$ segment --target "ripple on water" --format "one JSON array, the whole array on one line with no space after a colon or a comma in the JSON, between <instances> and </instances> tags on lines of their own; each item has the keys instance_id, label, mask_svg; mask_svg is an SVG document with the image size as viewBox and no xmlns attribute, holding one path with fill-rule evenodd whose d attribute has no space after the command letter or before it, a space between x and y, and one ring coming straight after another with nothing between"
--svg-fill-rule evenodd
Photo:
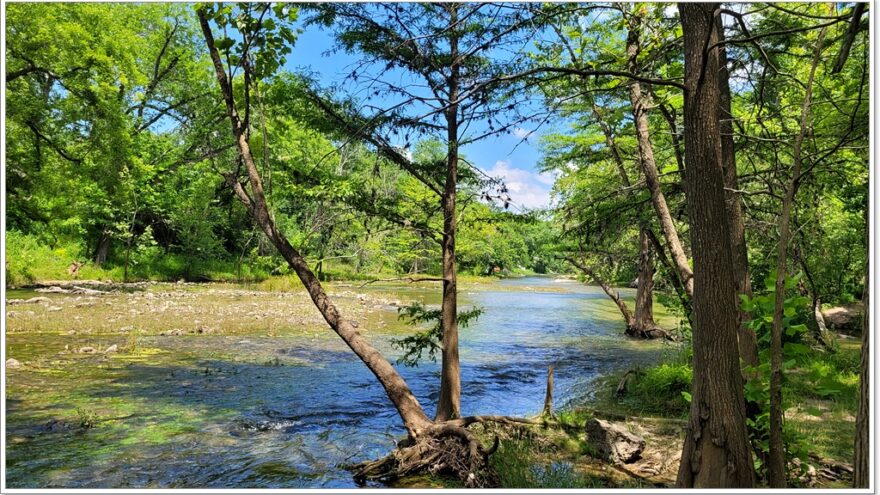
<instances>
[{"instance_id":1,"label":"ripple on water","mask_svg":"<svg viewBox=\"0 0 880 495\"><path fill-rule=\"evenodd\" d=\"M232 336L217 335L143 338L144 345L161 351L138 360L101 356L65 361L59 373L19 372L9 377L7 440L7 481L10 487L354 487L345 465L387 454L404 430L382 388L361 362L329 330L317 336L292 333L268 338L264 331ZM569 281L531 278L511 280L461 295L461 306L485 307L485 313L468 328L461 329L463 414L530 415L542 408L547 366L553 364L558 405L588 395L594 380L602 373L654 360L664 347L623 338L619 317L601 292ZM397 367L430 416L439 395L439 363L425 362L416 368ZM374 315L387 326L363 330L366 336L393 359L400 354L389 345L391 339L411 330L398 321L393 310ZM38 429L53 419L73 421L76 407L87 407L106 419L90 430L43 433ZM35 346L36 354L53 354L72 338L68 335L7 335L13 346ZM388 297L437 304L437 290L403 288Z\"/></svg>"}]
</instances>

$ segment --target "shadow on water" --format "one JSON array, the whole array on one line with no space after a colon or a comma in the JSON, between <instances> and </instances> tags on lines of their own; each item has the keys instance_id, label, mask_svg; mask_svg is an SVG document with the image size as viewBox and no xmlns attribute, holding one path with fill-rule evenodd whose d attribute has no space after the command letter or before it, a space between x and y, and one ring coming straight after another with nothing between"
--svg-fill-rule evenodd
<instances>
[{"instance_id":1,"label":"shadow on water","mask_svg":"<svg viewBox=\"0 0 880 495\"><path fill-rule=\"evenodd\" d=\"M179 341L178 354L163 352L145 361L77 361L61 389L42 394L43 406L37 401L7 396L7 484L15 487L355 487L344 465L381 456L391 451L404 428L380 386L360 361L339 342L298 342L294 339L216 337ZM500 283L500 289L464 293L462 304L483 306L486 311L476 323L461 332L463 414L531 415L542 408L547 365L554 365L557 404L577 402L590 394L592 381L610 371L655 361L663 345L625 339L617 317L606 318L608 302L591 288L544 279L527 279ZM414 368L398 368L430 416L439 393L439 364L428 362ZM392 333L369 332L370 339L387 355L395 355L389 343ZM79 428L85 409L93 409L101 418L92 429ZM232 347L239 356L204 358L206 349ZM34 391L58 384L45 380L32 383ZM532 284L542 291L526 290Z\"/></svg>"}]
</instances>

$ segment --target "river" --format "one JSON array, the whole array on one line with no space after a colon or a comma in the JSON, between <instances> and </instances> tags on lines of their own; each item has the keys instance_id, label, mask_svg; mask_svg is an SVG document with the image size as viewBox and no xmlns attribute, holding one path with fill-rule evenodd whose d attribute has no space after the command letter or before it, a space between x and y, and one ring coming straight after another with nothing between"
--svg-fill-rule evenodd
<instances>
[{"instance_id":1,"label":"river","mask_svg":"<svg viewBox=\"0 0 880 495\"><path fill-rule=\"evenodd\" d=\"M387 455L405 430L374 377L310 309L304 306L301 320L284 319L286 295L228 291L197 287L175 292L159 285L151 294L75 298L70 295L52 295L50 304L7 307L7 356L23 362L22 368L7 370L7 486L19 488L58 487L82 488L189 487L354 487L346 464ZM460 332L463 414L534 415L542 408L547 366L554 365L556 408L588 401L598 377L613 371L655 362L667 345L624 338L619 314L601 290L559 278L529 277L461 287L460 307L482 306L483 316ZM389 343L412 330L397 320L394 308L380 302L388 298L439 304L439 289L398 285L370 286L353 290L381 303L368 305L348 292L343 314L359 320L365 334L386 356L400 355ZM439 364L429 361L412 368L398 367L430 416L439 393ZM281 309L248 319L225 308L261 308L265 299ZM177 335L151 330L171 323L205 331ZM669 325L675 322L657 306L659 322ZM118 344L119 353L101 353L103 346ZM87 343L98 352L74 352ZM289 324L298 320L308 332ZM81 422L94 423L92 428L79 428ZM12 292L12 298L34 295ZM621 291L631 300L633 291Z\"/></svg>"}]
</instances>

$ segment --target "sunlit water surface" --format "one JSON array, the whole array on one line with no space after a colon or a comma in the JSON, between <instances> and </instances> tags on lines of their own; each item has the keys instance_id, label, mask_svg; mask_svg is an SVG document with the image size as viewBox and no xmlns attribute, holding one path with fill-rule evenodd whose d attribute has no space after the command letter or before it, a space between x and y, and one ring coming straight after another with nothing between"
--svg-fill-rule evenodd
<instances>
[{"instance_id":1,"label":"sunlit water surface","mask_svg":"<svg viewBox=\"0 0 880 495\"><path fill-rule=\"evenodd\" d=\"M7 374L7 485L16 487L354 487L347 464L387 455L404 430L400 421L374 377L329 329L319 336L249 336L151 337L143 344L168 351L156 356L98 364L92 359L34 372L15 372ZM567 280L533 277L506 280L475 290L461 290L460 307L481 306L486 312L460 334L463 414L533 415L542 408L547 366L554 365L556 406L561 407L586 401L595 390L595 379L612 371L654 362L666 348L662 343L631 340L623 336L620 316L601 290ZM414 368L397 367L429 414L433 414L439 386L439 364L428 361ZM384 354L396 358L401 353L389 344L405 330L391 307L380 314L385 325L364 332ZM117 417L102 417L95 428L85 429L46 426L53 418L75 423L81 404L93 404L95 411L113 411ZM52 336L7 335L7 347L22 355L50 348ZM392 292L402 300L439 304L437 288L386 287L359 290ZM30 297L25 292L11 297Z\"/></svg>"}]
</instances>

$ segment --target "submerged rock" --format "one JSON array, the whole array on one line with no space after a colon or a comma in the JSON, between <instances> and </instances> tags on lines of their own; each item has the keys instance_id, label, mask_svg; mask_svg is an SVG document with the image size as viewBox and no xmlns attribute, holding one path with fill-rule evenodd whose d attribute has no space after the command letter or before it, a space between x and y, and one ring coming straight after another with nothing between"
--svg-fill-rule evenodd
<instances>
[{"instance_id":1,"label":"submerged rock","mask_svg":"<svg viewBox=\"0 0 880 495\"><path fill-rule=\"evenodd\" d=\"M89 354L97 352L95 348L90 346L84 346L86 347L82 347L77 351L80 353L85 353Z\"/></svg>"},{"instance_id":2,"label":"submerged rock","mask_svg":"<svg viewBox=\"0 0 880 495\"><path fill-rule=\"evenodd\" d=\"M72 425L65 421L56 419L52 419L43 425L42 429L47 432L60 432L70 430L72 429Z\"/></svg>"},{"instance_id":3,"label":"submerged rock","mask_svg":"<svg viewBox=\"0 0 880 495\"><path fill-rule=\"evenodd\" d=\"M614 463L630 463L639 459L645 447L645 440L641 437L626 430L623 426L599 419L593 418L586 425L588 443L593 446L601 457Z\"/></svg>"},{"instance_id":4,"label":"submerged rock","mask_svg":"<svg viewBox=\"0 0 880 495\"><path fill-rule=\"evenodd\" d=\"M6 368L17 368L21 367L21 363L17 360L13 358L11 358L6 360L5 364Z\"/></svg>"}]
</instances>

